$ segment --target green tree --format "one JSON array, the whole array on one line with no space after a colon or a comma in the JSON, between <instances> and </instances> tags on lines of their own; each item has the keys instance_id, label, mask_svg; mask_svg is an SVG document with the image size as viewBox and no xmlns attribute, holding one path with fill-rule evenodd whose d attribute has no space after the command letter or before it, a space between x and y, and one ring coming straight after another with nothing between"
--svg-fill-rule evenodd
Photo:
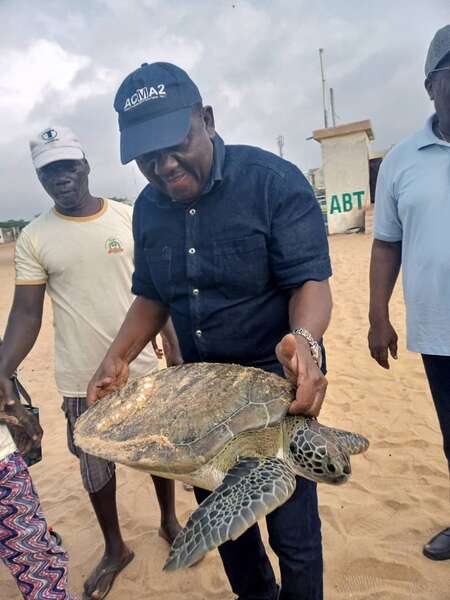
<instances>
[{"instance_id":1,"label":"green tree","mask_svg":"<svg viewBox=\"0 0 450 600\"><path fill-rule=\"evenodd\" d=\"M133 202L127 198L125 197L118 197L112 196L111 199L128 205L131 206L133 205Z\"/></svg>"},{"instance_id":2,"label":"green tree","mask_svg":"<svg viewBox=\"0 0 450 600\"><path fill-rule=\"evenodd\" d=\"M0 221L0 228L4 229L8 229L15 228L22 229L30 222L23 219L19 219L21 220L14 220Z\"/></svg>"}]
</instances>

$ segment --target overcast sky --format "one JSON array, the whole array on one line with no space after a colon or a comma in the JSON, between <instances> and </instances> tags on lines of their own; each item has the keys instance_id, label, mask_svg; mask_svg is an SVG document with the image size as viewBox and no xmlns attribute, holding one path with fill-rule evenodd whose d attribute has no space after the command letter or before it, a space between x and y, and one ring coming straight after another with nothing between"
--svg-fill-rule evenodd
<instances>
[{"instance_id":1,"label":"overcast sky","mask_svg":"<svg viewBox=\"0 0 450 600\"><path fill-rule=\"evenodd\" d=\"M375 132L374 150L387 148L421 125L432 109L423 89L423 66L428 45L436 30L450 21L450 0L313 0L38 0L0 0L0 125L0 219L29 218L52 205L36 178L28 152L28 137L49 125L64 124L75 130L84 145L91 168L91 190L95 195L136 197L144 183L134 164L123 167L119 161L117 120L112 106L115 91L124 77L143 62L171 61L186 69L199 86L205 103L214 106L217 129L227 143L248 143L277 152L276 136L285 135L285 157L305 171L320 164L320 148L318 142L305 140L313 130L323 126L321 86L318 47L324 47L327 84L334 88L338 124L369 118Z\"/></svg>"}]
</instances>

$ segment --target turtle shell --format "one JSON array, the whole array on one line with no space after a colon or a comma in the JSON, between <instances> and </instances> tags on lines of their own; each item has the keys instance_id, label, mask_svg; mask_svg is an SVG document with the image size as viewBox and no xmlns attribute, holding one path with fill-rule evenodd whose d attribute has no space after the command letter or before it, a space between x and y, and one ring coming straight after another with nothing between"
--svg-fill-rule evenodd
<instances>
[{"instance_id":1,"label":"turtle shell","mask_svg":"<svg viewBox=\"0 0 450 600\"><path fill-rule=\"evenodd\" d=\"M102 399L84 413L77 421L74 440L83 450L111 461L149 470L177 473L189 472L208 462L236 435L246 431L262 429L280 422L284 417L290 403L296 395L294 386L281 377L259 369L231 364L201 363L192 363L162 370L141 378Z\"/></svg>"}]
</instances>

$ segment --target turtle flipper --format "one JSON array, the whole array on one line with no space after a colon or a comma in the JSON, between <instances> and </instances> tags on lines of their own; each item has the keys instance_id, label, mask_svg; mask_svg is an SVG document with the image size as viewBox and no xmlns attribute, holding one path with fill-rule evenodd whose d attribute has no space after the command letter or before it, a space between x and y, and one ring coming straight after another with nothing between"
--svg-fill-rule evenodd
<instances>
[{"instance_id":1,"label":"turtle flipper","mask_svg":"<svg viewBox=\"0 0 450 600\"><path fill-rule=\"evenodd\" d=\"M296 485L295 474L285 462L277 458L243 458L229 470L222 484L209 496L204 500L191 516L185 526L173 542L164 570L171 571L186 567L196 562L205 554L228 540L237 538L261 518L285 502L293 493Z\"/></svg>"},{"instance_id":2,"label":"turtle flipper","mask_svg":"<svg viewBox=\"0 0 450 600\"><path fill-rule=\"evenodd\" d=\"M368 449L369 445L369 440L360 434L334 428L330 428L332 432L336 435L338 439L348 452L352 455L362 453Z\"/></svg>"}]
</instances>

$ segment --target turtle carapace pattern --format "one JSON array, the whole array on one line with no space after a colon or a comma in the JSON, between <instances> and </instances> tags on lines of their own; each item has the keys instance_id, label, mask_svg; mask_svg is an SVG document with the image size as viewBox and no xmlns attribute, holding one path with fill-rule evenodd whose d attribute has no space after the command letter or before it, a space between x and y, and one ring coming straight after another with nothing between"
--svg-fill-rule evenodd
<instances>
[{"instance_id":1,"label":"turtle carapace pattern","mask_svg":"<svg viewBox=\"0 0 450 600\"><path fill-rule=\"evenodd\" d=\"M351 474L349 455L364 452L370 444L364 436L320 425L316 418L288 415L288 408L295 396L295 386L283 378L256 368L217 363L194 363L168 368L138 379L99 401L77 420L74 440L85 452L157 475L182 481L213 492L195 511L173 543L164 569L173 570L189 566L199 560L205 553L230 539L235 539L258 520L285 502L294 492L297 476L331 484L343 484Z\"/></svg>"}]
</instances>

